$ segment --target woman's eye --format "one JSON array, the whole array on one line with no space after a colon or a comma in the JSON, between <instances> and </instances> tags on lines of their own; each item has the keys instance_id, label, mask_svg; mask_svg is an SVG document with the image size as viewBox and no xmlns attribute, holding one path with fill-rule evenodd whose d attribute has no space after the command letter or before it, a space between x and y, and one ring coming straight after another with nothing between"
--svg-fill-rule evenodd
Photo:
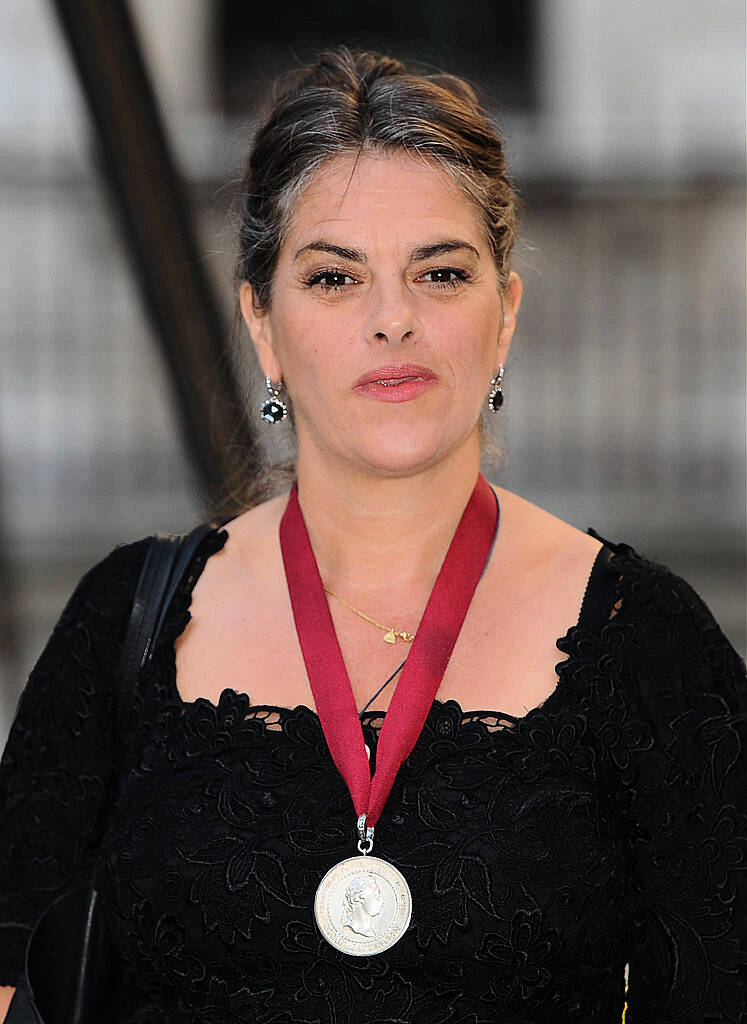
<instances>
[{"instance_id":1,"label":"woman's eye","mask_svg":"<svg viewBox=\"0 0 747 1024\"><path fill-rule=\"evenodd\" d=\"M329 270L316 273L306 282L310 288L318 284L320 284L323 291L336 291L341 290L346 287L345 282L355 282L352 277L340 271L334 271Z\"/></svg>"},{"instance_id":2,"label":"woman's eye","mask_svg":"<svg viewBox=\"0 0 747 1024\"><path fill-rule=\"evenodd\" d=\"M324 270L314 273L306 282L307 286L311 288L318 286L325 292L340 292L357 283L355 279L341 270ZM427 283L434 285L439 289L456 288L469 279L470 275L466 271L456 268L450 267L448 268L437 268L426 272L423 276L427 279Z\"/></svg>"},{"instance_id":3,"label":"woman's eye","mask_svg":"<svg viewBox=\"0 0 747 1024\"><path fill-rule=\"evenodd\" d=\"M425 277L433 276L434 279L429 282L440 287L456 288L470 276L465 271L455 268L438 268L426 272Z\"/></svg>"}]
</instances>

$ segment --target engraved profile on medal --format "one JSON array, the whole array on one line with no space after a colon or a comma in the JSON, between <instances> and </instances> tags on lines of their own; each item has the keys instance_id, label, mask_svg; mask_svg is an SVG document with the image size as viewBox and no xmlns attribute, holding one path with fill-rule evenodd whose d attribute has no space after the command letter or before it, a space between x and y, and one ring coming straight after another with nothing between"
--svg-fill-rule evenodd
<instances>
[{"instance_id":1,"label":"engraved profile on medal","mask_svg":"<svg viewBox=\"0 0 747 1024\"><path fill-rule=\"evenodd\" d=\"M314 914L317 925L324 939L336 948L351 955L364 956L383 952L399 940L409 926L412 908L411 894L406 879L394 865L375 856L367 855L347 859L331 867L319 884L314 903Z\"/></svg>"},{"instance_id":2,"label":"engraved profile on medal","mask_svg":"<svg viewBox=\"0 0 747 1024\"><path fill-rule=\"evenodd\" d=\"M353 876L348 883L344 893L344 905L342 917L343 926L350 929L357 934L372 938L376 938L375 920L381 913L384 903L382 894L377 883L375 875L370 872Z\"/></svg>"}]
</instances>

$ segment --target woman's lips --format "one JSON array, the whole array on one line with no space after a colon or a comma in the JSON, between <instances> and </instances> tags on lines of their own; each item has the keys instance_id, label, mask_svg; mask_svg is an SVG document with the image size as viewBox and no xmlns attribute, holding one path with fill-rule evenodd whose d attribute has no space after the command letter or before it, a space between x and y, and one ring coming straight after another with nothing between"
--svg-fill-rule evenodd
<instances>
[{"instance_id":1,"label":"woman's lips","mask_svg":"<svg viewBox=\"0 0 747 1024\"><path fill-rule=\"evenodd\" d=\"M354 390L369 397L384 401L393 402L408 401L420 395L438 380L437 375L426 367L408 364L404 365L380 367L362 376L354 386Z\"/></svg>"}]
</instances>

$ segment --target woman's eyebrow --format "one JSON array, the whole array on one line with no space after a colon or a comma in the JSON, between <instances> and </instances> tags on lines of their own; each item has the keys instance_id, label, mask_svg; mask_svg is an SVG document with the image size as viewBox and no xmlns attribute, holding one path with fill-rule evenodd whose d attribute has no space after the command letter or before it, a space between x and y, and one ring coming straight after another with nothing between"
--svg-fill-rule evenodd
<instances>
[{"instance_id":1,"label":"woman's eyebrow","mask_svg":"<svg viewBox=\"0 0 747 1024\"><path fill-rule=\"evenodd\" d=\"M449 239L429 245L419 247L413 250L410 254L410 262L431 258L438 255L465 249L472 253L478 260L481 256L476 248L470 244L462 240L456 239Z\"/></svg>"},{"instance_id":2,"label":"woman's eyebrow","mask_svg":"<svg viewBox=\"0 0 747 1024\"><path fill-rule=\"evenodd\" d=\"M367 262L365 254L356 250L349 249L321 239L310 242L298 250L294 257L294 261L298 259L305 251L319 251L328 252L337 255L341 258L363 263Z\"/></svg>"},{"instance_id":3,"label":"woman's eyebrow","mask_svg":"<svg viewBox=\"0 0 747 1024\"><path fill-rule=\"evenodd\" d=\"M470 251L478 260L480 254L476 248L465 241L458 239L447 239L431 244L417 247L409 253L409 262L413 262L431 258L435 256L464 249ZM341 258L362 263L367 263L367 255L360 251L341 246L323 239L317 239L300 248L294 256L294 262L306 251L317 251L328 252Z\"/></svg>"}]
</instances>

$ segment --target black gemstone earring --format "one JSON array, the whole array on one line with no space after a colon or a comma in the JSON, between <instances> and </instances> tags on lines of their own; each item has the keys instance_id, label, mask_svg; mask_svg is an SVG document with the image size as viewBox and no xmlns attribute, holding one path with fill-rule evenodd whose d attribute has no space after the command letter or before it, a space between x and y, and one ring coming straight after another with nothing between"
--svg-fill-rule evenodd
<instances>
[{"instance_id":1,"label":"black gemstone earring","mask_svg":"<svg viewBox=\"0 0 747 1024\"><path fill-rule=\"evenodd\" d=\"M498 371L491 380L491 389L488 401L489 409L496 414L503 404L504 396L501 389L502 382L504 374L504 366L500 365Z\"/></svg>"},{"instance_id":2,"label":"black gemstone earring","mask_svg":"<svg viewBox=\"0 0 747 1024\"><path fill-rule=\"evenodd\" d=\"M285 418L288 410L286 404L279 400L279 395L283 385L282 377L275 385L268 376L265 381L270 397L265 400L261 407L261 415L262 419L271 424L276 424Z\"/></svg>"}]
</instances>

